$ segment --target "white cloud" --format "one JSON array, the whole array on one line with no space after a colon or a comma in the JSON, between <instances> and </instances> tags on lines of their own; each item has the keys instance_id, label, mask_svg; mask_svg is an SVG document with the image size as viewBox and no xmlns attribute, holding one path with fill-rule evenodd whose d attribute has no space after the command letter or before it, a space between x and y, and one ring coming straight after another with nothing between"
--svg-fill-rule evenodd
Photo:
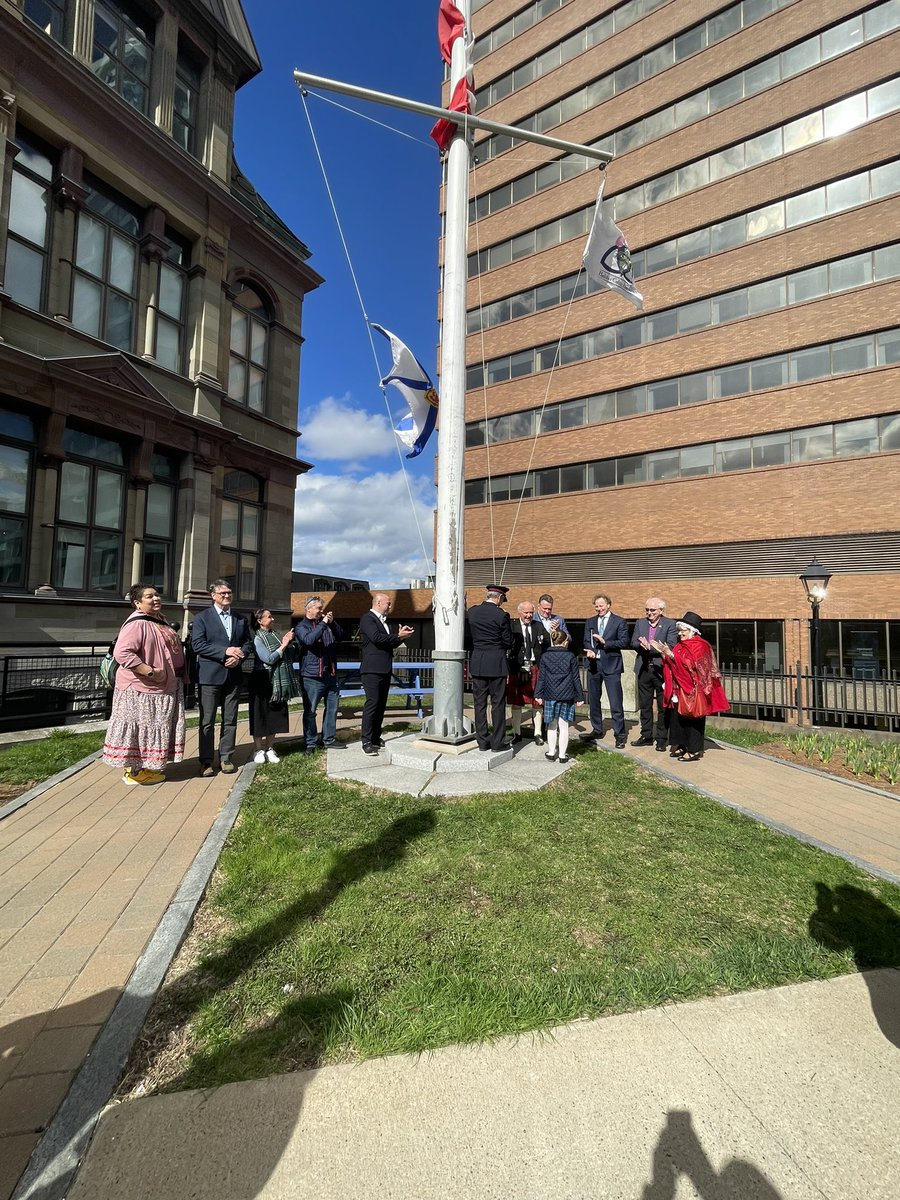
<instances>
[{"instance_id":1,"label":"white cloud","mask_svg":"<svg viewBox=\"0 0 900 1200\"><path fill-rule=\"evenodd\" d=\"M349 404L349 395L341 398L327 397L311 409L309 415L301 424L300 457L314 463L323 460L356 461L396 454L397 440L385 413L373 413Z\"/></svg>"},{"instance_id":2,"label":"white cloud","mask_svg":"<svg viewBox=\"0 0 900 1200\"><path fill-rule=\"evenodd\" d=\"M375 587L406 587L411 580L432 573L434 488L430 479L408 475L412 506L402 470L391 472L377 472L367 476L327 475L314 471L299 478L295 504L295 523L293 553L294 569L367 580Z\"/></svg>"}]
</instances>

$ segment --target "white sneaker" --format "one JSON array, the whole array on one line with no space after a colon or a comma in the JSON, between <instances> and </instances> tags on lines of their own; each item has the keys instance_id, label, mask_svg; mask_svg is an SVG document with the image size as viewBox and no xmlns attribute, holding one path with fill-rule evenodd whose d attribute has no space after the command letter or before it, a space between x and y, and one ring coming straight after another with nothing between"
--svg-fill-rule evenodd
<instances>
[{"instance_id":1,"label":"white sneaker","mask_svg":"<svg viewBox=\"0 0 900 1200\"><path fill-rule=\"evenodd\" d=\"M252 761L256 764L264 764L267 760L265 751L261 750L255 753Z\"/></svg>"},{"instance_id":2,"label":"white sneaker","mask_svg":"<svg viewBox=\"0 0 900 1200\"><path fill-rule=\"evenodd\" d=\"M279 757L275 752L274 749L268 749L265 753L265 759L272 764L276 764L281 761Z\"/></svg>"}]
</instances>

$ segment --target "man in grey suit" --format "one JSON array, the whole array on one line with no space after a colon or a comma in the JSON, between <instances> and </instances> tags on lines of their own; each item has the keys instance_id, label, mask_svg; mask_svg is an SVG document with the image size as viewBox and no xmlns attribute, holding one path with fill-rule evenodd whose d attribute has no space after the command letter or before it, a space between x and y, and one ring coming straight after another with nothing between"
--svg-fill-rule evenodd
<instances>
[{"instance_id":1,"label":"man in grey suit","mask_svg":"<svg viewBox=\"0 0 900 1200\"><path fill-rule=\"evenodd\" d=\"M509 616L500 608L509 589L499 583L486 586L486 598L484 602L469 609L466 618L467 642L471 649L469 668L472 683L476 736L479 749L483 751L510 749L505 740L506 710L506 682L510 667L508 656L512 646L512 636ZM488 696L491 700L491 726L489 730L487 719Z\"/></svg>"},{"instance_id":2,"label":"man in grey suit","mask_svg":"<svg viewBox=\"0 0 900 1200\"><path fill-rule=\"evenodd\" d=\"M215 725L219 706L222 711L219 747L220 766L224 774L234 773L237 769L231 758L235 745L239 694L241 685L243 660L252 653L252 643L247 619L231 609L232 589L227 580L219 579L208 585L212 603L193 620L190 642L197 659L200 718L199 743L200 775L208 778L214 774L215 740Z\"/></svg>"},{"instance_id":3,"label":"man in grey suit","mask_svg":"<svg viewBox=\"0 0 900 1200\"><path fill-rule=\"evenodd\" d=\"M640 714L640 736L632 742L632 746L648 746L655 743L656 750L660 752L666 750L667 736L667 722L663 702L663 672L661 655L651 647L651 642L660 641L673 648L677 640L676 622L664 616L665 601L658 597L651 597L646 600L645 616L636 621L631 646L636 652L635 667ZM656 703L656 723L654 735L653 708L654 698Z\"/></svg>"}]
</instances>

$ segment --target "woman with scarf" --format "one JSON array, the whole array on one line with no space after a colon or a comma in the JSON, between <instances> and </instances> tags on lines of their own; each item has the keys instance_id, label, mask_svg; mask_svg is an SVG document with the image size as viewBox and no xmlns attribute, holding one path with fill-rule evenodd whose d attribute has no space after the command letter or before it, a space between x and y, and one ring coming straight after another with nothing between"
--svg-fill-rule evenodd
<instances>
[{"instance_id":1,"label":"woman with scarf","mask_svg":"<svg viewBox=\"0 0 900 1200\"><path fill-rule=\"evenodd\" d=\"M703 756L706 718L708 714L726 712L730 707L722 685L721 677L712 647L701 635L702 620L695 612L688 612L675 624L678 640L673 649L657 639L649 644L662 656L664 675L664 706L671 711L669 730L670 756L685 762L695 762Z\"/></svg>"},{"instance_id":2,"label":"woman with scarf","mask_svg":"<svg viewBox=\"0 0 900 1200\"><path fill-rule=\"evenodd\" d=\"M183 759L185 734L184 688L187 681L184 651L176 632L163 618L160 597L155 587L139 583L129 588L128 597L135 610L125 622L114 644L113 655L117 663L110 719L101 761L124 771L123 782L127 785L150 785L165 782L164 766L168 762L179 762Z\"/></svg>"},{"instance_id":3,"label":"woman with scarf","mask_svg":"<svg viewBox=\"0 0 900 1200\"><path fill-rule=\"evenodd\" d=\"M289 731L288 701L293 697L300 695L300 685L291 664L285 660L286 650L293 640L293 630L280 637L274 630L274 616L268 608L255 610L253 621L254 637L254 667L249 679L249 724L255 747L254 762L260 764L267 762L277 764L280 760L273 747L275 735Z\"/></svg>"}]
</instances>

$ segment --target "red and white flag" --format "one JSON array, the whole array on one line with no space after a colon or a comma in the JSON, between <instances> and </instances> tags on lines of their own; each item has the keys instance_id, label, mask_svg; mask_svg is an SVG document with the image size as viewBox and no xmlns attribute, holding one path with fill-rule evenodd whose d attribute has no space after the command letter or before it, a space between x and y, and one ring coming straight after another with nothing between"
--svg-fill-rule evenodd
<instances>
[{"instance_id":1,"label":"red and white flag","mask_svg":"<svg viewBox=\"0 0 900 1200\"><path fill-rule=\"evenodd\" d=\"M448 107L450 111L469 114L474 110L474 96L469 88L467 79L464 75L457 83ZM430 135L442 152L446 151L452 141L458 127L456 123L447 118L440 118L432 128Z\"/></svg>"},{"instance_id":2,"label":"red and white flag","mask_svg":"<svg viewBox=\"0 0 900 1200\"><path fill-rule=\"evenodd\" d=\"M465 24L463 15L457 6L450 0L440 0L438 23L438 31L441 54L445 62L451 64L452 46L457 37L463 33Z\"/></svg>"},{"instance_id":3,"label":"red and white flag","mask_svg":"<svg viewBox=\"0 0 900 1200\"><path fill-rule=\"evenodd\" d=\"M438 32L440 48L443 59L450 65L453 47L459 37L466 35L464 15L452 0L440 0L438 22ZM472 50L473 40L470 33L466 43L465 74L456 82L448 108L452 111L469 114L475 111L474 79L472 68ZM431 136L442 152L446 152L458 128L456 123L446 118L440 118L431 131Z\"/></svg>"}]
</instances>

